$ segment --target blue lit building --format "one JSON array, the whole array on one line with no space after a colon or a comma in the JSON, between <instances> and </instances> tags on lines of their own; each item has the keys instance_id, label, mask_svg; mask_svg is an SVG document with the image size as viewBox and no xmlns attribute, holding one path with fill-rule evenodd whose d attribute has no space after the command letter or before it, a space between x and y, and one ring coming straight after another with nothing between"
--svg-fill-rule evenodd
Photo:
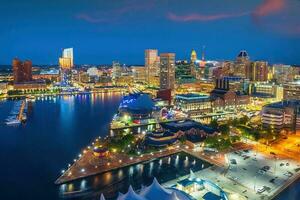
<instances>
[{"instance_id":1,"label":"blue lit building","mask_svg":"<svg viewBox=\"0 0 300 200\"><path fill-rule=\"evenodd\" d=\"M125 116L125 115L129 116L133 119L141 119L150 118L155 107L155 105L149 94L141 93L134 93L123 97L121 102L119 106L119 112L121 116Z\"/></svg>"}]
</instances>

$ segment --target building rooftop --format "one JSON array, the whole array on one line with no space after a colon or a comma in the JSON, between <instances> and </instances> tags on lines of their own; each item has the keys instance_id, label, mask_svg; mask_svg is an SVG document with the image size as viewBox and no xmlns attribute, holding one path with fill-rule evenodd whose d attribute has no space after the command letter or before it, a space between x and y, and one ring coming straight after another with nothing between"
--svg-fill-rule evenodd
<instances>
[{"instance_id":1,"label":"building rooftop","mask_svg":"<svg viewBox=\"0 0 300 200\"><path fill-rule=\"evenodd\" d=\"M265 107L270 108L274 108L281 109L287 107L294 107L298 106L299 108L300 104L300 100L285 100L283 101L274 103L266 105Z\"/></svg>"},{"instance_id":2,"label":"building rooftop","mask_svg":"<svg viewBox=\"0 0 300 200\"><path fill-rule=\"evenodd\" d=\"M188 93L190 94L184 94L176 95L176 98L179 99L190 100L201 99L205 99L210 98L209 95L205 95L193 93Z\"/></svg>"},{"instance_id":3,"label":"building rooftop","mask_svg":"<svg viewBox=\"0 0 300 200\"><path fill-rule=\"evenodd\" d=\"M191 120L183 120L185 121L168 122L170 123L161 124L161 126L165 129L170 130L172 132L176 132L180 130L182 131L186 131L192 129L192 128L199 129L203 130L204 131L209 134L212 134L216 132L216 130L207 126L205 126L198 122Z\"/></svg>"}]
</instances>

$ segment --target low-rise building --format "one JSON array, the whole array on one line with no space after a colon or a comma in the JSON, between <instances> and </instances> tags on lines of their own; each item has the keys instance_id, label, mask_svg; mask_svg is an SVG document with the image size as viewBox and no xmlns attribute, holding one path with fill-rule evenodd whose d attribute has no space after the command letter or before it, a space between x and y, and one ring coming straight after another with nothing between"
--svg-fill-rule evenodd
<instances>
[{"instance_id":1,"label":"low-rise building","mask_svg":"<svg viewBox=\"0 0 300 200\"><path fill-rule=\"evenodd\" d=\"M15 83L13 86L15 90L32 90L47 89L47 86L45 81L41 80L36 80L34 81L25 82L19 83Z\"/></svg>"},{"instance_id":2,"label":"low-rise building","mask_svg":"<svg viewBox=\"0 0 300 200\"><path fill-rule=\"evenodd\" d=\"M283 89L283 94L284 92L283 96L284 100L286 100L295 99L300 100L300 83L296 82L292 82L284 84Z\"/></svg>"},{"instance_id":3,"label":"low-rise building","mask_svg":"<svg viewBox=\"0 0 300 200\"><path fill-rule=\"evenodd\" d=\"M265 98L270 98L279 101L283 100L283 87L280 85L275 85L277 84L262 82L264 83L256 83L252 85L251 86L251 90L250 92L252 97Z\"/></svg>"},{"instance_id":4,"label":"low-rise building","mask_svg":"<svg viewBox=\"0 0 300 200\"><path fill-rule=\"evenodd\" d=\"M175 107L179 109L186 114L191 118L196 118L204 113L208 113L212 111L211 100L209 95L203 95L192 93L188 94L186 94L176 95L175 100Z\"/></svg>"},{"instance_id":5,"label":"low-rise building","mask_svg":"<svg viewBox=\"0 0 300 200\"><path fill-rule=\"evenodd\" d=\"M215 88L210 94L212 101L212 105L213 111L217 111L232 110L237 108L241 108L246 106L250 103L250 99L249 95L247 95L239 91L235 91L235 90L229 88L229 80L220 79L216 79L216 86Z\"/></svg>"},{"instance_id":6,"label":"low-rise building","mask_svg":"<svg viewBox=\"0 0 300 200\"><path fill-rule=\"evenodd\" d=\"M283 128L287 128L293 130L300 130L300 100L286 100L284 101L278 102L266 105L263 109L262 112L262 122L264 127L269 127L278 131L282 130Z\"/></svg>"}]
</instances>

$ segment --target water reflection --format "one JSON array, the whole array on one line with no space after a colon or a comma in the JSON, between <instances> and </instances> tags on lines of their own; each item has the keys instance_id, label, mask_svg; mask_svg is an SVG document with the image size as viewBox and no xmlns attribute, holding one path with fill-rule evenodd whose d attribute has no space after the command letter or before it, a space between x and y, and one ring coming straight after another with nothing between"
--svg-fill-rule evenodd
<instances>
[{"instance_id":1,"label":"water reflection","mask_svg":"<svg viewBox=\"0 0 300 200\"><path fill-rule=\"evenodd\" d=\"M194 171L200 170L204 167L210 166L210 164L189 155L185 153L179 153L174 155L149 162L134 165L95 176L84 179L86 181L85 188L90 192L83 192L80 194L76 193L76 198L72 198L74 199L78 198L78 194L81 198L88 199L98 199L100 194L104 193L108 200L115 199L118 192L126 192L129 186L132 185L134 189L139 189L143 185L147 185L151 184L153 177L157 177L158 181L162 183L179 177L188 174L190 169ZM82 183L79 181L74 181L74 190L78 191ZM71 196L64 196L69 199ZM67 191L62 189L59 191ZM197 161L197 165L195 164Z\"/></svg>"}]
</instances>

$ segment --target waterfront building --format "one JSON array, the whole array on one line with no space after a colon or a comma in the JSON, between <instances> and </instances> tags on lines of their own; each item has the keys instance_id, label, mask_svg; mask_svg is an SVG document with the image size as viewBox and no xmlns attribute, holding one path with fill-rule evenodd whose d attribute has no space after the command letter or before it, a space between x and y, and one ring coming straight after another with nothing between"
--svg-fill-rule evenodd
<instances>
[{"instance_id":1,"label":"waterfront building","mask_svg":"<svg viewBox=\"0 0 300 200\"><path fill-rule=\"evenodd\" d=\"M284 100L286 100L295 99L300 100L300 82L290 82L283 85L283 94L284 92L283 96Z\"/></svg>"},{"instance_id":2,"label":"waterfront building","mask_svg":"<svg viewBox=\"0 0 300 200\"><path fill-rule=\"evenodd\" d=\"M161 90L157 91L156 97L161 99L165 101L169 101L168 102L170 106L172 99L172 93L170 89L164 89L166 90Z\"/></svg>"},{"instance_id":3,"label":"waterfront building","mask_svg":"<svg viewBox=\"0 0 300 200\"><path fill-rule=\"evenodd\" d=\"M300 100L285 100L283 101L270 104L269 104L263 107L262 114L262 122L264 127L269 127L277 131L279 131L285 128L295 131L296 130L300 130Z\"/></svg>"},{"instance_id":4,"label":"waterfront building","mask_svg":"<svg viewBox=\"0 0 300 200\"><path fill-rule=\"evenodd\" d=\"M156 49L146 49L145 52L145 64L147 80L148 85L158 87L159 85L159 81L160 63L160 58L158 55L158 50Z\"/></svg>"},{"instance_id":5,"label":"waterfront building","mask_svg":"<svg viewBox=\"0 0 300 200\"><path fill-rule=\"evenodd\" d=\"M175 54L173 53L163 53L161 54L160 55L160 88L163 89L169 89L173 90L175 87Z\"/></svg>"},{"instance_id":6,"label":"waterfront building","mask_svg":"<svg viewBox=\"0 0 300 200\"><path fill-rule=\"evenodd\" d=\"M134 80L134 82L139 83L146 83L146 67L142 66L133 66L131 67L132 71L132 75Z\"/></svg>"},{"instance_id":7,"label":"waterfront building","mask_svg":"<svg viewBox=\"0 0 300 200\"><path fill-rule=\"evenodd\" d=\"M187 139L187 140L192 142L195 143L203 142L207 137L214 136L218 134L218 131L208 126L202 124L193 120L183 120L181 121L177 121L160 124L163 129L163 130L168 131L175 134L178 138L184 135Z\"/></svg>"},{"instance_id":8,"label":"waterfront building","mask_svg":"<svg viewBox=\"0 0 300 200\"><path fill-rule=\"evenodd\" d=\"M229 88L229 80L221 79L217 79L215 88L210 94L212 101L212 105L213 111L236 110L234 109L239 108L240 108L244 107L250 103L250 99L249 95L247 95L239 91L235 91Z\"/></svg>"},{"instance_id":9,"label":"waterfront building","mask_svg":"<svg viewBox=\"0 0 300 200\"><path fill-rule=\"evenodd\" d=\"M23 62L20 60L16 58L14 59L13 60L12 65L13 71L13 75L14 83L19 83L32 81L32 62L28 60L27 60Z\"/></svg>"},{"instance_id":10,"label":"waterfront building","mask_svg":"<svg viewBox=\"0 0 300 200\"><path fill-rule=\"evenodd\" d=\"M203 197L200 199L210 199L227 200L229 199L225 191L222 190L219 186L212 182L201 178L197 178L193 171L191 169L189 177L178 181L175 187L181 191L183 191L192 196L194 196L195 193L197 197Z\"/></svg>"},{"instance_id":11,"label":"waterfront building","mask_svg":"<svg viewBox=\"0 0 300 200\"><path fill-rule=\"evenodd\" d=\"M150 146L161 147L173 144L178 141L178 139L183 135L177 135L179 134L172 133L168 131L163 131L163 130L161 131L157 131L147 132L146 136L145 137L145 145Z\"/></svg>"},{"instance_id":12,"label":"waterfront building","mask_svg":"<svg viewBox=\"0 0 300 200\"><path fill-rule=\"evenodd\" d=\"M131 94L124 96L123 96L122 100L119 106L119 113L122 118L123 116L126 122L129 118L133 120L138 120L147 119L151 117L154 106L154 102L153 101L149 95L144 93L133 93L135 94Z\"/></svg>"},{"instance_id":13,"label":"waterfront building","mask_svg":"<svg viewBox=\"0 0 300 200\"><path fill-rule=\"evenodd\" d=\"M74 65L73 56L73 48L66 48L68 49L63 49L62 54L62 55L59 59L59 66L60 66L62 70L68 70L72 69Z\"/></svg>"},{"instance_id":14,"label":"waterfront building","mask_svg":"<svg viewBox=\"0 0 300 200\"><path fill-rule=\"evenodd\" d=\"M192 93L188 94L184 94L176 95L174 104L175 108L179 109L180 110L192 119L197 119L197 117L201 116L205 113L209 113L212 112L211 100L209 95L203 95Z\"/></svg>"},{"instance_id":15,"label":"waterfront building","mask_svg":"<svg viewBox=\"0 0 300 200\"><path fill-rule=\"evenodd\" d=\"M50 69L42 69L39 73L35 74L32 75L32 79L35 80L43 79L45 80L49 80L53 82L58 82L59 80L59 70L57 69L52 68Z\"/></svg>"},{"instance_id":16,"label":"waterfront building","mask_svg":"<svg viewBox=\"0 0 300 200\"><path fill-rule=\"evenodd\" d=\"M133 77L128 75L123 75L119 77L120 78L115 79L115 85L120 86L125 86L132 85L134 81Z\"/></svg>"},{"instance_id":17,"label":"waterfront building","mask_svg":"<svg viewBox=\"0 0 300 200\"><path fill-rule=\"evenodd\" d=\"M45 81L43 80L36 80L34 81L33 81L17 83L14 84L13 87L15 90L36 90L47 89L47 85Z\"/></svg>"},{"instance_id":18,"label":"waterfront building","mask_svg":"<svg viewBox=\"0 0 300 200\"><path fill-rule=\"evenodd\" d=\"M0 96L2 94L6 94L7 92L8 87L8 83L4 82L0 82Z\"/></svg>"}]
</instances>

